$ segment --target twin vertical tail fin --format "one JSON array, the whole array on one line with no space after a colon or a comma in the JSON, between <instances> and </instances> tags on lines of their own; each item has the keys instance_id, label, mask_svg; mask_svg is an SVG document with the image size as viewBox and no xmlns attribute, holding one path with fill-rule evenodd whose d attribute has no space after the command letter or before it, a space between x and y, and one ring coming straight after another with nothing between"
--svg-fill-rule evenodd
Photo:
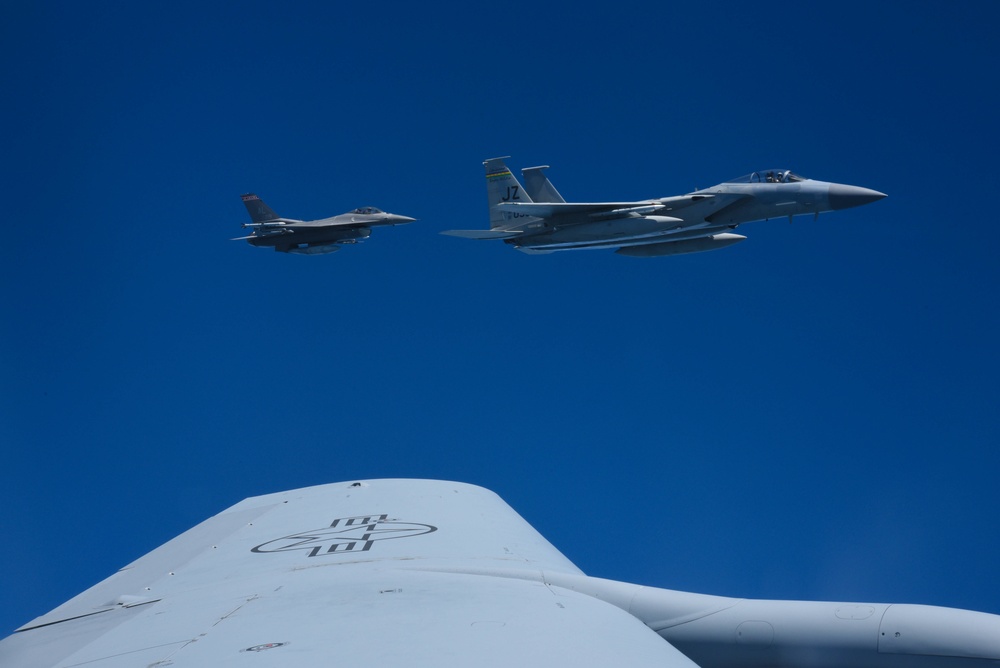
<instances>
[{"instance_id":1,"label":"twin vertical tail fin","mask_svg":"<svg viewBox=\"0 0 1000 668\"><path fill-rule=\"evenodd\" d=\"M281 218L255 194L248 193L241 196L242 201L244 203L253 223L262 223L279 220Z\"/></svg>"},{"instance_id":2,"label":"twin vertical tail fin","mask_svg":"<svg viewBox=\"0 0 1000 668\"><path fill-rule=\"evenodd\" d=\"M542 171L548 168L548 165L535 167L525 168L521 170L525 181L525 186L528 194L534 202L543 203L565 203L565 200L555 188Z\"/></svg>"},{"instance_id":3,"label":"twin vertical tail fin","mask_svg":"<svg viewBox=\"0 0 1000 668\"><path fill-rule=\"evenodd\" d=\"M505 164L503 158L495 158L484 161L486 173L490 229L509 227L514 222L512 214L501 211L496 205L503 203L529 203L533 201Z\"/></svg>"}]
</instances>

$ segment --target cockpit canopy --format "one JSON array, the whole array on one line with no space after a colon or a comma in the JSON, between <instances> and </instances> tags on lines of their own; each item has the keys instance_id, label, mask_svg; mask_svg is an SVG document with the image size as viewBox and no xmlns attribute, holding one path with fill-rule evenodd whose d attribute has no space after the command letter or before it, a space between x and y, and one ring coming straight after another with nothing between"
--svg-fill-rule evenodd
<instances>
[{"instance_id":1,"label":"cockpit canopy","mask_svg":"<svg viewBox=\"0 0 1000 668\"><path fill-rule=\"evenodd\" d=\"M383 211L375 207L359 207L351 212L355 214L370 215L384 213Z\"/></svg>"},{"instance_id":2,"label":"cockpit canopy","mask_svg":"<svg viewBox=\"0 0 1000 668\"><path fill-rule=\"evenodd\" d=\"M805 178L795 174L789 170L777 169L757 171L737 178L728 180L726 183L787 183L800 182L806 180Z\"/></svg>"}]
</instances>

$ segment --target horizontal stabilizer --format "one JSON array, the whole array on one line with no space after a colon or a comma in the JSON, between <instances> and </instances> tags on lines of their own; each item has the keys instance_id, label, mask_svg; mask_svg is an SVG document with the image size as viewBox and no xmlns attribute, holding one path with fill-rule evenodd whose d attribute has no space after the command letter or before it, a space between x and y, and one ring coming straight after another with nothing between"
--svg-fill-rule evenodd
<instances>
[{"instance_id":1,"label":"horizontal stabilizer","mask_svg":"<svg viewBox=\"0 0 1000 668\"><path fill-rule=\"evenodd\" d=\"M481 229L479 230L449 230L440 232L440 234L462 238L475 239L505 239L520 236L524 233L519 230L487 230Z\"/></svg>"}]
</instances>

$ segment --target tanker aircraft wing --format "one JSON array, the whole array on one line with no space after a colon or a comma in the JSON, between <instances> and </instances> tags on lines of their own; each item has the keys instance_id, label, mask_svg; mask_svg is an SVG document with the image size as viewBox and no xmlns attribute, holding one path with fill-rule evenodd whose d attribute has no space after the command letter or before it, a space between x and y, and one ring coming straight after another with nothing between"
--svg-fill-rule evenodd
<instances>
[{"instance_id":1,"label":"tanker aircraft wing","mask_svg":"<svg viewBox=\"0 0 1000 668\"><path fill-rule=\"evenodd\" d=\"M338 483L249 498L194 527L62 605L23 626L0 643L0 665L22 668L167 668L353 665L426 667L595 665L697 668L995 668L1000 658L1000 616L931 606L748 600L679 592L587 577L491 491L464 483L421 480L374 480Z\"/></svg>"},{"instance_id":2,"label":"tanker aircraft wing","mask_svg":"<svg viewBox=\"0 0 1000 668\"><path fill-rule=\"evenodd\" d=\"M886 196L874 190L801 178L787 170L765 170L687 194L639 201L577 203L567 202L543 173L547 165L522 169L525 187L513 175L501 157L485 161L489 210L489 230L448 230L442 234L475 239L502 239L519 250L529 253L547 253L563 250L614 248L618 254L634 256L674 255L718 249L742 241L747 237L732 232L738 225L752 221L819 213L871 202Z\"/></svg>"}]
</instances>

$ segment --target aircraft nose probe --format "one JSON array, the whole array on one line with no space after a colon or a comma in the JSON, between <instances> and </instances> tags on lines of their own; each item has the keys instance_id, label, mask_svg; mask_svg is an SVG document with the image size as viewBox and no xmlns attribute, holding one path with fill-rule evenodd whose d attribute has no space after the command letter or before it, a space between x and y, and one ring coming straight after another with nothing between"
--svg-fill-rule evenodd
<instances>
[{"instance_id":1,"label":"aircraft nose probe","mask_svg":"<svg viewBox=\"0 0 1000 668\"><path fill-rule=\"evenodd\" d=\"M829 204L832 209L837 210L854 207L877 201L886 197L886 194L871 189L855 186L840 184L830 184L829 189Z\"/></svg>"}]
</instances>

